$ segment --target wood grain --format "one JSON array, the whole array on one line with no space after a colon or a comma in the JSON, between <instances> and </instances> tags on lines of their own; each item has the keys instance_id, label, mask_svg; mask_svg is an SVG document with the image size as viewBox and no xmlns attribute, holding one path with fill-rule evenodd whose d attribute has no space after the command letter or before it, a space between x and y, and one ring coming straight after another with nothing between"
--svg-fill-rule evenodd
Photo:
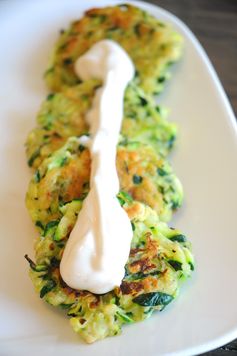
<instances>
[{"instance_id":1,"label":"wood grain","mask_svg":"<svg viewBox=\"0 0 237 356\"><path fill-rule=\"evenodd\" d=\"M202 44L215 68L233 108L236 116L237 114L237 0L150 0L146 2L153 3L169 11L177 16L186 23Z\"/></svg>"},{"instance_id":2,"label":"wood grain","mask_svg":"<svg viewBox=\"0 0 237 356\"><path fill-rule=\"evenodd\" d=\"M216 70L236 115L237 113L237 0L150 0L146 2L153 3L169 11L183 20L196 36L203 46ZM215 350L201 355L214 356L237 356L237 339L230 343Z\"/></svg>"}]
</instances>

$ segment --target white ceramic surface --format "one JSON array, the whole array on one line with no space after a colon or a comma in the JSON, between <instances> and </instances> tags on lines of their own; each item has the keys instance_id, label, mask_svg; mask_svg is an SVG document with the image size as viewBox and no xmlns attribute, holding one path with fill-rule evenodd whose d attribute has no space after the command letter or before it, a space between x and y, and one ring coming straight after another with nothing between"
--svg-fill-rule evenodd
<instances>
[{"instance_id":1,"label":"white ceramic surface","mask_svg":"<svg viewBox=\"0 0 237 356\"><path fill-rule=\"evenodd\" d=\"M89 346L84 344L71 329L67 320L62 313L42 302L34 292L27 274L28 266L22 255L26 253L32 254L32 245L35 232L24 206L24 197L30 175L25 159L23 143L28 132L35 124L35 115L47 92L42 79L42 74L46 66L48 55L57 37L58 30L67 26L71 20L80 17L84 9L116 2L103 0L86 1L72 0L16 1L0 1L0 41L1 45L0 66L0 150L1 154L0 177L0 288L1 293L0 308L0 355L57 355L120 355L138 356L165 355L178 355L182 356L200 353L219 346L237 337L237 305L236 301L237 287L237 235L236 231L237 171L237 152L236 125L233 113L217 77L203 50L188 28L174 16L158 7L140 2L135 3L162 20L172 23L185 39L185 49L183 59L173 68L173 76L159 100L170 108L170 119L177 121L180 128L179 141L171 160L183 183L185 191L185 204L172 221L172 225L181 228L191 239L196 259L196 270L192 279L185 284L179 299L162 312L145 322L125 327L121 336L107 339Z\"/></svg>"}]
</instances>

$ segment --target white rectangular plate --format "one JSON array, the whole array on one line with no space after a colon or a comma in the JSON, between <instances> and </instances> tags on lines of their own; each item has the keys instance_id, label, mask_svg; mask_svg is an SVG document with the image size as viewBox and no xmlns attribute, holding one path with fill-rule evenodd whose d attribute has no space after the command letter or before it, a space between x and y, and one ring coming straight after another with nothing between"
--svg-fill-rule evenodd
<instances>
[{"instance_id":1,"label":"white rectangular plate","mask_svg":"<svg viewBox=\"0 0 237 356\"><path fill-rule=\"evenodd\" d=\"M0 328L0 351L2 355L40 354L55 355L110 355L185 355L197 354L224 344L237 336L237 305L236 301L237 287L236 279L237 263L236 203L237 199L237 155L236 124L232 111L218 79L203 49L187 27L173 15L155 6L141 2L134 3L148 11L161 20L172 24L185 38L184 58L175 66L172 77L159 100L171 110L170 119L178 122L180 129L179 141L171 161L184 186L186 202L171 223L185 232L191 240L196 258L196 270L192 279L186 283L179 298L162 313L157 313L148 321L125 327L121 336L110 338L89 346L84 344L72 330L63 314L42 302L35 293L28 277L28 267L23 257L26 252L32 255L32 245L35 232L24 206L24 197L30 175L26 163L23 145L28 132L35 124L35 115L47 92L42 79L42 74L46 67L47 59L57 37L58 30L67 27L70 21L81 16L86 8L116 3L112 1L51 0L47 1L8 1L0 3L0 41L1 45L0 68L1 72L0 99L0 150L1 154L0 183L0 234L1 242L0 271L1 275Z\"/></svg>"}]
</instances>

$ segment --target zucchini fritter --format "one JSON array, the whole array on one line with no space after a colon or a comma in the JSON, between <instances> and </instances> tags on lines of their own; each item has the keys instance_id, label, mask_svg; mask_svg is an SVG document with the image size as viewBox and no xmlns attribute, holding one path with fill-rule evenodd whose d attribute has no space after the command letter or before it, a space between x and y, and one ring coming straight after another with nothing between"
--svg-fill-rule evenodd
<instances>
[{"instance_id":1,"label":"zucchini fritter","mask_svg":"<svg viewBox=\"0 0 237 356\"><path fill-rule=\"evenodd\" d=\"M122 124L121 134L128 140L137 141L153 146L156 152L164 157L168 155L174 144L176 138L177 132L176 124L168 122L166 118L165 110L156 104L154 100L151 96L146 94L143 90L133 83L131 83L126 89L124 103L124 118Z\"/></svg>"},{"instance_id":2,"label":"zucchini fritter","mask_svg":"<svg viewBox=\"0 0 237 356\"><path fill-rule=\"evenodd\" d=\"M89 191L90 167L90 154L88 149L80 143L80 138L71 137L63 147L53 153L49 158L45 159L33 176L29 186L26 198L26 204L34 223L40 228L45 228L50 221L61 218L60 206L74 199L83 199ZM151 146L137 142L125 142L122 140L117 149L117 167L120 184L120 189L125 191L131 195L134 199L141 201L155 209L161 220L167 221L171 218L173 210L181 205L183 196L181 183L174 174L168 162L156 154Z\"/></svg>"},{"instance_id":3,"label":"zucchini fritter","mask_svg":"<svg viewBox=\"0 0 237 356\"><path fill-rule=\"evenodd\" d=\"M94 80L90 80L73 87L66 88L60 93L50 94L43 103L37 117L38 127L32 130L28 136L26 143L26 152L29 166L37 168L42 161L56 150L62 146L70 136L77 136L88 133L88 127L85 120L85 115L91 106L93 97L96 89L100 85L98 81ZM124 101L124 115L121 132L125 139L134 140L151 144L159 154L166 156L171 149L175 140L176 134L176 125L167 121L160 112L161 110L150 96L146 95L143 91L132 82L126 90Z\"/></svg>"},{"instance_id":4,"label":"zucchini fritter","mask_svg":"<svg viewBox=\"0 0 237 356\"><path fill-rule=\"evenodd\" d=\"M169 163L160 156L156 154L154 150L151 146L137 142L122 142L118 145L117 154L117 169L120 182L120 190L127 192L136 200L142 202L155 210L162 221L168 221L171 219L173 211L181 206L183 198L183 191L181 183L174 173Z\"/></svg>"},{"instance_id":5,"label":"zucchini fritter","mask_svg":"<svg viewBox=\"0 0 237 356\"><path fill-rule=\"evenodd\" d=\"M88 126L85 119L85 114L90 108L96 90L100 85L99 81L95 80L88 80L73 88L65 88L63 92L49 94L46 99L42 104L39 112L37 116L37 122L38 126L29 133L26 142L26 153L29 166L37 168L43 160L63 145L70 136L74 136L81 135L88 132Z\"/></svg>"},{"instance_id":6,"label":"zucchini fritter","mask_svg":"<svg viewBox=\"0 0 237 356\"><path fill-rule=\"evenodd\" d=\"M190 276L193 265L193 258L190 250L190 246L185 237L177 230L171 229L164 223L160 221L155 211L139 202L134 201L128 196L121 192L118 196L121 204L130 217L134 233L132 241L129 259L125 267L125 274L121 284L112 291L102 295L93 294L87 291L75 290L67 286L60 277L59 266L65 244L72 229L81 206L81 201L73 201L61 206L62 216L58 222L52 221L51 228L44 232L37 239L35 247L36 253L36 264L27 257L31 267L30 274L36 290L45 301L54 306L58 306L66 310L73 328L88 343L110 336L120 334L122 325L143 320L147 318L156 310L160 311L177 296L181 282Z\"/></svg>"},{"instance_id":7,"label":"zucchini fritter","mask_svg":"<svg viewBox=\"0 0 237 356\"><path fill-rule=\"evenodd\" d=\"M56 44L47 70L45 74L46 83L51 90L57 91L61 90L64 85L69 86L78 84L79 80L74 71L74 63L78 57L84 53L95 43L105 38L113 40L119 43L127 52L133 61L137 70L136 81L147 93L158 93L162 90L164 82L168 76L168 69L170 65L180 57L182 45L182 38L169 25L159 21L155 18L143 10L128 4L124 4L111 7L99 8L95 8L88 10L80 20L73 22L69 28L61 34Z\"/></svg>"}]
</instances>

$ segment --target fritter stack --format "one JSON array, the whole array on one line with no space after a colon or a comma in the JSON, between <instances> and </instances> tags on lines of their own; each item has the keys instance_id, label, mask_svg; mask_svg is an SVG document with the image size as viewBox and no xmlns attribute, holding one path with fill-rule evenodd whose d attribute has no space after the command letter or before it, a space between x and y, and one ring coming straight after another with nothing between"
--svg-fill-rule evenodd
<instances>
[{"instance_id":1,"label":"fritter stack","mask_svg":"<svg viewBox=\"0 0 237 356\"><path fill-rule=\"evenodd\" d=\"M29 166L35 169L26 196L26 204L32 219L38 231L38 236L35 242L35 263L26 255L30 268L30 275L36 290L46 302L64 309L70 318L73 329L81 335L86 342L90 343L108 336L120 334L122 325L146 319L156 310L160 311L177 296L181 283L190 275L194 265L189 243L184 235L178 230L168 227L167 223L176 209L181 206L183 198L182 186L167 160L167 156L173 147L177 132L176 125L167 121L164 110L157 106L152 95L160 92L169 76L168 70L171 64L180 57L182 46L182 39L170 26L159 21L142 10L133 6L124 5L88 10L81 20L72 23L68 30L62 32L56 44L45 74L45 80L51 92L43 103L37 117L37 127L29 133L26 143L26 151ZM90 152L84 143L89 130L84 117L91 106L94 95L101 84L97 79L81 82L74 72L74 62L96 42L108 38L117 42L125 49L132 59L136 68L136 76L126 89L124 100L124 117L117 149L117 168L121 189L117 197L130 218L134 234L122 284L107 294L99 295L83 290L75 290L66 285L60 276L59 267L63 251L89 189L90 167Z\"/></svg>"}]
</instances>

